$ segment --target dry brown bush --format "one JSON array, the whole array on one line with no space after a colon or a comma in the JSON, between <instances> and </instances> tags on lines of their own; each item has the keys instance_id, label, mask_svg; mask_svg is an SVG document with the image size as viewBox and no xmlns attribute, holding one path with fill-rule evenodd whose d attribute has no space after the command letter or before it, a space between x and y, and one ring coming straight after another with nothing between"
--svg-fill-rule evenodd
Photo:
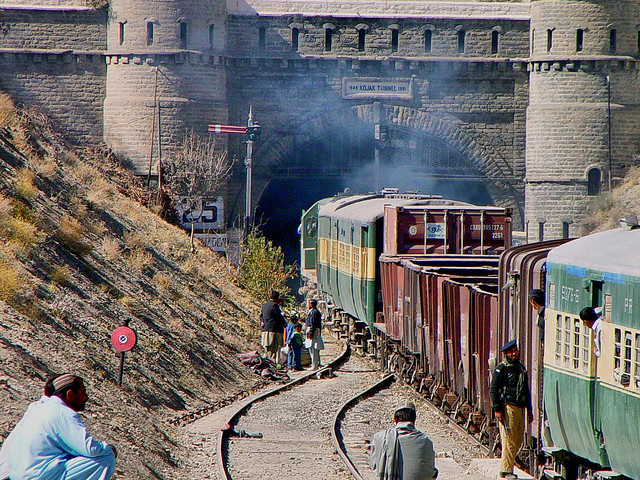
<instances>
[{"instance_id":1,"label":"dry brown bush","mask_svg":"<svg viewBox=\"0 0 640 480\"><path fill-rule=\"evenodd\" d=\"M86 194L87 201L104 208L108 207L112 203L114 195L116 191L113 186L105 179L101 177L92 180Z\"/></svg>"},{"instance_id":2,"label":"dry brown bush","mask_svg":"<svg viewBox=\"0 0 640 480\"><path fill-rule=\"evenodd\" d=\"M121 247L120 242L116 239L112 237L105 237L102 241L101 246L101 250L106 259L110 261L115 261L121 257Z\"/></svg>"},{"instance_id":3,"label":"dry brown bush","mask_svg":"<svg viewBox=\"0 0 640 480\"><path fill-rule=\"evenodd\" d=\"M84 228L76 218L66 216L61 219L56 235L63 245L64 245L72 251L80 255L86 255L91 251L92 247L83 240L83 236Z\"/></svg>"},{"instance_id":4,"label":"dry brown bush","mask_svg":"<svg viewBox=\"0 0 640 480\"><path fill-rule=\"evenodd\" d=\"M154 261L153 257L150 253L145 250L136 249L131 251L127 259L128 264L138 272L146 273L152 268Z\"/></svg>"},{"instance_id":5,"label":"dry brown bush","mask_svg":"<svg viewBox=\"0 0 640 480\"><path fill-rule=\"evenodd\" d=\"M34 183L35 173L27 168L18 169L16 180L13 187L15 195L26 200L31 200L36 197L39 191Z\"/></svg>"},{"instance_id":6,"label":"dry brown bush","mask_svg":"<svg viewBox=\"0 0 640 480\"><path fill-rule=\"evenodd\" d=\"M28 286L28 284L22 276L20 266L16 263L8 263L0 264L0 301L6 302L10 302L16 299Z\"/></svg>"},{"instance_id":7,"label":"dry brown bush","mask_svg":"<svg viewBox=\"0 0 640 480\"><path fill-rule=\"evenodd\" d=\"M148 237L140 233L136 232L128 232L124 235L124 239L126 247L131 250L145 250L149 246L149 242Z\"/></svg>"},{"instance_id":8,"label":"dry brown bush","mask_svg":"<svg viewBox=\"0 0 640 480\"><path fill-rule=\"evenodd\" d=\"M156 272L153 277L152 280L158 289L164 292L169 292L172 286L172 282L170 277L167 273L163 272Z\"/></svg>"},{"instance_id":9,"label":"dry brown bush","mask_svg":"<svg viewBox=\"0 0 640 480\"><path fill-rule=\"evenodd\" d=\"M40 176L45 178L52 179L57 175L57 164L52 158L48 158L41 161L33 163L36 171Z\"/></svg>"},{"instance_id":10,"label":"dry brown bush","mask_svg":"<svg viewBox=\"0 0 640 480\"><path fill-rule=\"evenodd\" d=\"M35 246L40 239L37 228L33 225L20 219L12 217L8 217L0 222L0 236L24 250L28 250Z\"/></svg>"},{"instance_id":11,"label":"dry brown bush","mask_svg":"<svg viewBox=\"0 0 640 480\"><path fill-rule=\"evenodd\" d=\"M69 268L65 265L55 265L51 270L49 274L51 281L59 285L63 285L68 283L71 277L71 273Z\"/></svg>"}]
</instances>

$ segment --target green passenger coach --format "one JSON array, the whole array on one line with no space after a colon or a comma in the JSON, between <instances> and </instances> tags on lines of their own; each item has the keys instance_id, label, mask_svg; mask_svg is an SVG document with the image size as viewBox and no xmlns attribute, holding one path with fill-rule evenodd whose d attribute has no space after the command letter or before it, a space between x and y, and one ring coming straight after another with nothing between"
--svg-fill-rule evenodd
<instances>
[{"instance_id":1,"label":"green passenger coach","mask_svg":"<svg viewBox=\"0 0 640 480\"><path fill-rule=\"evenodd\" d=\"M595 234L572 241L551 251L547 260L547 270L544 360L544 406L554 447L561 449L635 479L640 477L640 338L640 230L617 229ZM585 307L602 307L601 323L600 356L596 355L594 347L594 332L580 321L579 312Z\"/></svg>"}]
</instances>

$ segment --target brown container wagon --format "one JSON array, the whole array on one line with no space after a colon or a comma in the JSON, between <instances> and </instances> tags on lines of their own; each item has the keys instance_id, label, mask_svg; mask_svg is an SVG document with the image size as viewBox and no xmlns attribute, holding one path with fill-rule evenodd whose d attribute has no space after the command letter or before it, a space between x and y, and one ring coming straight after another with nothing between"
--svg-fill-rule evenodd
<instances>
[{"instance_id":1,"label":"brown container wagon","mask_svg":"<svg viewBox=\"0 0 640 480\"><path fill-rule=\"evenodd\" d=\"M439 264L439 258L403 259L399 257L383 255L380 260L383 283L384 329L390 339L398 343L400 349L406 353L418 357L421 371L429 377L429 384L434 398L449 403L450 409L457 405L475 403L477 397L487 391L476 378L476 372L481 368L485 379L488 374L488 349L481 343L491 330L489 324L497 312L497 258L485 257L481 263L474 257L456 258L456 266Z\"/></svg>"},{"instance_id":2,"label":"brown container wagon","mask_svg":"<svg viewBox=\"0 0 640 480\"><path fill-rule=\"evenodd\" d=\"M452 254L473 255L498 255L511 245L511 209L496 207L458 206L435 206L431 205L415 206L396 206L386 205L384 215L384 253L388 255L448 255Z\"/></svg>"}]
</instances>

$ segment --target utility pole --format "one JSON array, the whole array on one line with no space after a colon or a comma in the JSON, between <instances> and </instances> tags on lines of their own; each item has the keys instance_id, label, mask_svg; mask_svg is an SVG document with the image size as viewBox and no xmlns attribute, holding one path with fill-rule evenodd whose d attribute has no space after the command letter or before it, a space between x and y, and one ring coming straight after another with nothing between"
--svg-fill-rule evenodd
<instances>
[{"instance_id":1,"label":"utility pole","mask_svg":"<svg viewBox=\"0 0 640 480\"><path fill-rule=\"evenodd\" d=\"M612 190L612 147L611 124L611 80L609 75L606 76L607 92L607 99L608 121L608 191L611 192Z\"/></svg>"},{"instance_id":2,"label":"utility pole","mask_svg":"<svg viewBox=\"0 0 640 480\"><path fill-rule=\"evenodd\" d=\"M253 119L252 106L250 106L247 127L248 136L247 145L247 150L245 162L246 170L245 202L245 234L248 235L251 229L252 205L252 166L253 140L251 130L254 126Z\"/></svg>"}]
</instances>

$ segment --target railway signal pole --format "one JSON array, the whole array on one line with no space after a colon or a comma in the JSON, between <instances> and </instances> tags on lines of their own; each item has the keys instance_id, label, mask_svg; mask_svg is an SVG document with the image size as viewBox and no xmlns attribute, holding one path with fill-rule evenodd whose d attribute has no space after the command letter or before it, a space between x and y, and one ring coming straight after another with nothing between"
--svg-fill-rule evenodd
<instances>
[{"instance_id":1,"label":"railway signal pole","mask_svg":"<svg viewBox=\"0 0 640 480\"><path fill-rule=\"evenodd\" d=\"M247 127L239 126L212 124L208 126L208 132L215 134L246 134L248 138L246 142L247 146L247 150L246 157L244 162L246 169L245 202L245 234L248 235L252 224L252 167L253 145L254 141L260 136L260 125L253 120L252 106L250 106Z\"/></svg>"}]
</instances>

